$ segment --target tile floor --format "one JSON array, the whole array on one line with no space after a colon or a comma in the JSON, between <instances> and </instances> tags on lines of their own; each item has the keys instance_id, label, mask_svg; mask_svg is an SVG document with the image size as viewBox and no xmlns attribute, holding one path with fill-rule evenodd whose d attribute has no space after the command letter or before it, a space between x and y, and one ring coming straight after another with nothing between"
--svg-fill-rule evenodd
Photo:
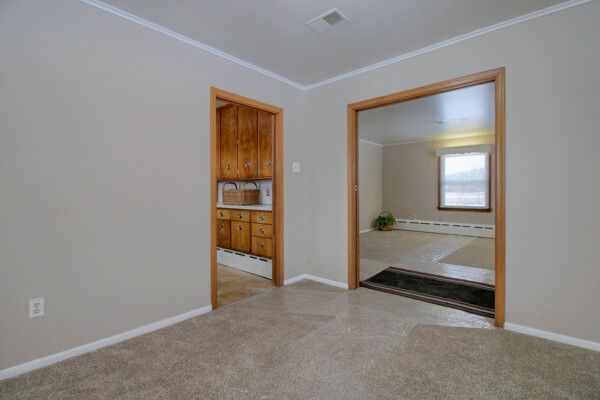
<instances>
[{"instance_id":1,"label":"tile floor","mask_svg":"<svg viewBox=\"0 0 600 400\"><path fill-rule=\"evenodd\" d=\"M360 279L365 280L392 265L402 268L490 284L494 284L495 279L493 266L494 256L494 239L480 238L464 236L399 230L384 232L376 230L360 234Z\"/></svg>"},{"instance_id":2,"label":"tile floor","mask_svg":"<svg viewBox=\"0 0 600 400\"><path fill-rule=\"evenodd\" d=\"M227 305L262 292L273 287L271 280L255 275L220 264L217 264L217 300L219 306Z\"/></svg>"}]
</instances>

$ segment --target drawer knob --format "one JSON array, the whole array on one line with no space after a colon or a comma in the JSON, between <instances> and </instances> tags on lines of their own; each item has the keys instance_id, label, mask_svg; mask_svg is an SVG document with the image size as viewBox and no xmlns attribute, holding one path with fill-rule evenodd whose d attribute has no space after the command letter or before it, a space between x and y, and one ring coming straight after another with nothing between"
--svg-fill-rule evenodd
<instances>
[{"instance_id":1,"label":"drawer knob","mask_svg":"<svg viewBox=\"0 0 600 400\"><path fill-rule=\"evenodd\" d=\"M264 163L269 166L272 165L272 160L268 160Z\"/></svg>"},{"instance_id":2,"label":"drawer knob","mask_svg":"<svg viewBox=\"0 0 600 400\"><path fill-rule=\"evenodd\" d=\"M239 213L238 218L241 219L242 219L243 216L242 213Z\"/></svg>"},{"instance_id":3,"label":"drawer knob","mask_svg":"<svg viewBox=\"0 0 600 400\"><path fill-rule=\"evenodd\" d=\"M261 214L259 217L260 222L261 221L264 221L264 215Z\"/></svg>"},{"instance_id":4,"label":"drawer knob","mask_svg":"<svg viewBox=\"0 0 600 400\"><path fill-rule=\"evenodd\" d=\"M223 229L224 228L224 224L222 222L219 226L220 229Z\"/></svg>"},{"instance_id":5,"label":"drawer knob","mask_svg":"<svg viewBox=\"0 0 600 400\"><path fill-rule=\"evenodd\" d=\"M238 226L239 231L242 231L243 229L243 227L240 223Z\"/></svg>"},{"instance_id":6,"label":"drawer knob","mask_svg":"<svg viewBox=\"0 0 600 400\"><path fill-rule=\"evenodd\" d=\"M263 227L262 226L259 230L260 233L264 234L264 232L265 232Z\"/></svg>"},{"instance_id":7,"label":"drawer knob","mask_svg":"<svg viewBox=\"0 0 600 400\"><path fill-rule=\"evenodd\" d=\"M264 242L263 241L259 241L258 243L261 248L265 247L264 246Z\"/></svg>"}]
</instances>

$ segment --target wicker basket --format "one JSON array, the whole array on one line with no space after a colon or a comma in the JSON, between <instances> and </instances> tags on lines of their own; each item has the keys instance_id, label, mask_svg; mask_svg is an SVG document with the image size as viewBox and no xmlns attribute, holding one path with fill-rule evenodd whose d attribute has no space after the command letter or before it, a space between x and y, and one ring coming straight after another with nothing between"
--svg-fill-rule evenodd
<instances>
[{"instance_id":1,"label":"wicker basket","mask_svg":"<svg viewBox=\"0 0 600 400\"><path fill-rule=\"evenodd\" d=\"M259 197L260 191L257 184L254 182L248 182L244 183L244 188L238 189L237 183L231 182L226 182L223 186L223 204L230 205L251 205L259 203ZM253 183L256 189L246 189L245 186L249 183ZM224 188L229 184L234 185L235 189L228 189Z\"/></svg>"}]
</instances>

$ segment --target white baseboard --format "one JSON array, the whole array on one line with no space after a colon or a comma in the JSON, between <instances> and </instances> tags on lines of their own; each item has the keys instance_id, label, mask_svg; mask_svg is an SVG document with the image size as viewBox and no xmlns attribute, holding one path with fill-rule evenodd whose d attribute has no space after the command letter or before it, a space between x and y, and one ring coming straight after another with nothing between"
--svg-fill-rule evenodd
<instances>
[{"instance_id":1,"label":"white baseboard","mask_svg":"<svg viewBox=\"0 0 600 400\"><path fill-rule=\"evenodd\" d=\"M367 229L359 231L359 234L366 233L374 230L374 228L369 228L371 229Z\"/></svg>"},{"instance_id":2,"label":"white baseboard","mask_svg":"<svg viewBox=\"0 0 600 400\"><path fill-rule=\"evenodd\" d=\"M272 260L248 254L226 249L217 248L217 263L227 266L253 274L264 277L268 279L272 279Z\"/></svg>"},{"instance_id":3,"label":"white baseboard","mask_svg":"<svg viewBox=\"0 0 600 400\"><path fill-rule=\"evenodd\" d=\"M495 238L495 229L494 225L460 223L440 221L418 220L398 219L394 227L397 230L404 230L424 232L450 234L479 237L491 238Z\"/></svg>"},{"instance_id":4,"label":"white baseboard","mask_svg":"<svg viewBox=\"0 0 600 400\"><path fill-rule=\"evenodd\" d=\"M212 311L212 306L209 305L172 317L146 325L109 337L60 352L41 358L1 370L0 371L0 381L56 363L72 357L80 355L136 337L180 322Z\"/></svg>"},{"instance_id":5,"label":"white baseboard","mask_svg":"<svg viewBox=\"0 0 600 400\"><path fill-rule=\"evenodd\" d=\"M307 274L303 274L292 278L288 279L284 281L284 285L289 285L298 282L302 280L310 280L331 286L337 287L339 288L348 289L348 284L340 282L312 275Z\"/></svg>"},{"instance_id":6,"label":"white baseboard","mask_svg":"<svg viewBox=\"0 0 600 400\"><path fill-rule=\"evenodd\" d=\"M503 327L507 330L528 335L542 338L557 342L575 346L596 351L600 351L600 343L588 340L581 339L546 331L533 328L512 323L506 322Z\"/></svg>"}]
</instances>

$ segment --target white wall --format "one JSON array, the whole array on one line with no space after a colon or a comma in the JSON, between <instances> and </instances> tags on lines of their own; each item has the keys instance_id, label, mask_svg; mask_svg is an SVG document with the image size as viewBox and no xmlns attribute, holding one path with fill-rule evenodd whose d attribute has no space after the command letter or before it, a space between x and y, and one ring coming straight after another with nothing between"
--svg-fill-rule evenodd
<instances>
[{"instance_id":1,"label":"white wall","mask_svg":"<svg viewBox=\"0 0 600 400\"><path fill-rule=\"evenodd\" d=\"M41 1L4 0L0 6L0 362L0 369L51 354L210 304L209 93L211 85L283 107L285 111L285 160L304 161L305 94L300 90L83 3L69 0ZM292 174L286 164L285 188L286 212L285 278L305 272L305 182L302 174ZM43 318L28 319L28 298L45 296L47 313Z\"/></svg>"},{"instance_id":2,"label":"white wall","mask_svg":"<svg viewBox=\"0 0 600 400\"><path fill-rule=\"evenodd\" d=\"M384 209L390 212L397 218L410 219L414 216L418 220L442 221L494 225L495 221L494 187L495 158L492 154L491 161L490 204L492 212L459 211L455 210L438 210L439 182L438 160L436 154L436 149L440 148L466 146L481 144L494 144L494 135L481 135L481 136L416 142L387 146L383 146L382 169L382 205Z\"/></svg>"},{"instance_id":3,"label":"white wall","mask_svg":"<svg viewBox=\"0 0 600 400\"><path fill-rule=\"evenodd\" d=\"M346 107L349 103L502 66L506 66L507 130L507 178L506 319L510 322L588 340L600 341L600 314L597 309L600 302L600 247L598 243L600 236L600 142L599 125L600 81L598 77L600 60L600 2L594 1L481 36L410 59L310 90L307 99L308 147L307 160L307 210L308 265L313 269L310 273L338 281L347 282L347 210Z\"/></svg>"},{"instance_id":4,"label":"white wall","mask_svg":"<svg viewBox=\"0 0 600 400\"><path fill-rule=\"evenodd\" d=\"M359 185L361 189L359 193L359 230L362 231L370 229L374 226L373 221L382 212L382 146L361 140L359 142Z\"/></svg>"}]
</instances>

